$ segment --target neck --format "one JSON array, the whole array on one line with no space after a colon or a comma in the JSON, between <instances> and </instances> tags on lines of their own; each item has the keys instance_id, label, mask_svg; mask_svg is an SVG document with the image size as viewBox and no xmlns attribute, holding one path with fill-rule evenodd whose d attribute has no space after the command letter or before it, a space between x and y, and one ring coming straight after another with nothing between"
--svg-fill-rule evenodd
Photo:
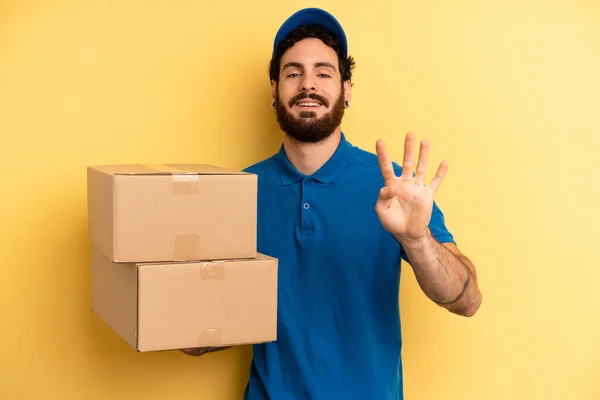
<instances>
[{"instance_id":1,"label":"neck","mask_svg":"<svg viewBox=\"0 0 600 400\"><path fill-rule=\"evenodd\" d=\"M290 162L298 171L304 175L311 175L321 168L331 157L335 152L341 140L341 131L339 126L329 137L318 143L304 143L293 139L286 135L284 137L283 143L286 154Z\"/></svg>"}]
</instances>

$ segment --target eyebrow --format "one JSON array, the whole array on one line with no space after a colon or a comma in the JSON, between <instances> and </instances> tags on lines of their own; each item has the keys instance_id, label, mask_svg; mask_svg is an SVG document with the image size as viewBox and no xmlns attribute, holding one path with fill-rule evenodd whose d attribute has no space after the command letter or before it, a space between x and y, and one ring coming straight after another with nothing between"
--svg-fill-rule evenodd
<instances>
[{"instance_id":1,"label":"eyebrow","mask_svg":"<svg viewBox=\"0 0 600 400\"><path fill-rule=\"evenodd\" d=\"M327 62L318 62L314 64L314 68L324 67L333 69L335 72L336 68L331 63ZM302 69L304 66L303 64L296 62L289 62L284 65L282 69L291 68L293 67Z\"/></svg>"}]
</instances>

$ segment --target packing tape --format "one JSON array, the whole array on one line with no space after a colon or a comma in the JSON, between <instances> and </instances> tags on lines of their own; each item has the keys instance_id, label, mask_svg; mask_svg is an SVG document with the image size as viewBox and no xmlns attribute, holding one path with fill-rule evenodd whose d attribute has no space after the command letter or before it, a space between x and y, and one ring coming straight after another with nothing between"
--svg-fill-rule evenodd
<instances>
[{"instance_id":1,"label":"packing tape","mask_svg":"<svg viewBox=\"0 0 600 400\"><path fill-rule=\"evenodd\" d=\"M170 173L175 174L188 173L188 171L168 166L169 165L161 164L142 164L143 167L159 172Z\"/></svg>"},{"instance_id":2,"label":"packing tape","mask_svg":"<svg viewBox=\"0 0 600 400\"><path fill-rule=\"evenodd\" d=\"M225 277L225 265L224 261L216 261L212 262L205 262L201 267L201 280L223 280Z\"/></svg>"},{"instance_id":3,"label":"packing tape","mask_svg":"<svg viewBox=\"0 0 600 400\"><path fill-rule=\"evenodd\" d=\"M161 164L142 164L143 167L160 172L171 173L173 182L173 195L181 195L200 194L199 185L200 175L196 173L192 173L191 172Z\"/></svg>"},{"instance_id":4,"label":"packing tape","mask_svg":"<svg viewBox=\"0 0 600 400\"><path fill-rule=\"evenodd\" d=\"M222 334L222 330L214 328L207 329L199 335L199 342L202 347L213 346L220 346L223 342Z\"/></svg>"},{"instance_id":5,"label":"packing tape","mask_svg":"<svg viewBox=\"0 0 600 400\"><path fill-rule=\"evenodd\" d=\"M196 233L191 234L184 234L176 235L174 239L174 258L177 260L195 260L200 259L200 236Z\"/></svg>"}]
</instances>

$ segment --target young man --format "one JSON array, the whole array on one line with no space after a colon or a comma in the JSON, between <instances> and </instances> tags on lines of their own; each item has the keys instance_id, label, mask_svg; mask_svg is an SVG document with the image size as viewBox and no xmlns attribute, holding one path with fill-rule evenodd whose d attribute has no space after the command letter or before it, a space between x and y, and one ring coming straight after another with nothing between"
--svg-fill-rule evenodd
<instances>
[{"instance_id":1,"label":"young man","mask_svg":"<svg viewBox=\"0 0 600 400\"><path fill-rule=\"evenodd\" d=\"M258 251L279 258L278 340L271 343L256 345L245 397L249 400L305 400L378 400L403 398L400 321L398 296L401 258L410 262L421 288L428 297L451 312L465 316L475 315L481 301L474 267L458 249L433 198L447 170L447 163L442 163L429 186L424 183L429 148L427 142L421 142L418 161L415 166L414 136L409 134L406 138L402 168L392 163L382 141L376 143L377 155L352 146L340 129L342 117L351 100L351 78L354 60L348 56L346 37L337 20L325 11L311 8L302 10L291 16L281 27L275 38L270 74L274 109L284 136L279 153L245 169L258 175Z\"/></svg>"}]
</instances>

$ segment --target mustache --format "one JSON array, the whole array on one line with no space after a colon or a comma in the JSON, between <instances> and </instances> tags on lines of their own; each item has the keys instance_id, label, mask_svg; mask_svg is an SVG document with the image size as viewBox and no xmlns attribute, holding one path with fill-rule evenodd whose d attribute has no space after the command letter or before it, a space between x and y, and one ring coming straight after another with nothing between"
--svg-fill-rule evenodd
<instances>
[{"instance_id":1,"label":"mustache","mask_svg":"<svg viewBox=\"0 0 600 400\"><path fill-rule=\"evenodd\" d=\"M294 104L300 100L308 98L316 100L323 104L326 107L330 106L329 105L326 99L314 93L306 94L308 93L300 93L292 98L288 103L289 107L293 107Z\"/></svg>"}]
</instances>

